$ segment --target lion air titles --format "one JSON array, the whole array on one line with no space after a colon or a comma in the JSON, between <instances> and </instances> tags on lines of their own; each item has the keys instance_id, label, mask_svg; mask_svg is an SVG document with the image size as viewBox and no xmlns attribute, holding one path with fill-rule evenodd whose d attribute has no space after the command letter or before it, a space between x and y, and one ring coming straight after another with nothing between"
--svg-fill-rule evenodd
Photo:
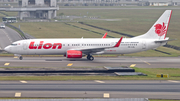
<instances>
[{"instance_id":1,"label":"lion air titles","mask_svg":"<svg viewBox=\"0 0 180 101\"><path fill-rule=\"evenodd\" d=\"M60 43L55 43L53 44L49 43L45 43L44 45L44 41L40 41L40 43L39 44L35 44L35 43L33 40L31 43L30 41L29 49L43 49L41 48L46 49L50 49L50 48L54 49L58 48L56 49L61 49L62 48L62 44ZM57 46L58 46L58 47L57 48Z\"/></svg>"}]
</instances>

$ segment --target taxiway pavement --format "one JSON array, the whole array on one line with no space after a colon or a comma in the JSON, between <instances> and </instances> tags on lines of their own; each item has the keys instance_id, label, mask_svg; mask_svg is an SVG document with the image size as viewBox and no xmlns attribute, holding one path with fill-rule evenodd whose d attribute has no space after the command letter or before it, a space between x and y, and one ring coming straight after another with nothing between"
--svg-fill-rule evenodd
<instances>
[{"instance_id":1,"label":"taxiway pavement","mask_svg":"<svg viewBox=\"0 0 180 101\"><path fill-rule=\"evenodd\" d=\"M91 61L87 60L86 58L78 59L67 59L64 57L24 57L24 59L22 60L17 59L19 58L10 57L6 57L0 58L0 67L39 67L101 67L106 66L115 67L126 66L130 67L130 66L134 67L145 68L180 68L180 57L123 57L119 56L121 57L95 57L95 60Z\"/></svg>"},{"instance_id":2,"label":"taxiway pavement","mask_svg":"<svg viewBox=\"0 0 180 101\"><path fill-rule=\"evenodd\" d=\"M0 29L0 50L2 50L7 46L11 44L11 43L22 39L20 35L18 34L20 33L18 33L12 29L6 26L5 29Z\"/></svg>"},{"instance_id":3,"label":"taxiway pavement","mask_svg":"<svg viewBox=\"0 0 180 101\"><path fill-rule=\"evenodd\" d=\"M164 81L142 80L144 81L138 80L132 80L128 81L124 80L118 81L100 81L96 80L94 81L1 81L0 84L0 97L47 97L72 98L140 98L171 99L180 99L180 81L171 81L173 80Z\"/></svg>"}]
</instances>

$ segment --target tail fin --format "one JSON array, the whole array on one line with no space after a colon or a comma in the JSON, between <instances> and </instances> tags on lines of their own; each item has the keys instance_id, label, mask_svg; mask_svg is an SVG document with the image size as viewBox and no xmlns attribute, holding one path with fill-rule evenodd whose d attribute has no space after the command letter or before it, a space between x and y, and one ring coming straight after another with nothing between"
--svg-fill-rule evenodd
<instances>
[{"instance_id":1,"label":"tail fin","mask_svg":"<svg viewBox=\"0 0 180 101\"><path fill-rule=\"evenodd\" d=\"M166 10L161 16L154 24L147 33L144 34L133 38L141 38L156 39L160 39L158 40L162 39L161 40L166 38L166 33L167 35L168 28L170 21L172 13L172 10Z\"/></svg>"}]
</instances>

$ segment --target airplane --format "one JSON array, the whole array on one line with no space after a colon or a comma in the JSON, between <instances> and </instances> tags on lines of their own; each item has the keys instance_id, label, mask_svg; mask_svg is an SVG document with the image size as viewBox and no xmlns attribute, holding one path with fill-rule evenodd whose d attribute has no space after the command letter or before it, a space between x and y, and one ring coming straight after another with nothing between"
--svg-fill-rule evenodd
<instances>
[{"instance_id":1,"label":"airplane","mask_svg":"<svg viewBox=\"0 0 180 101\"><path fill-rule=\"evenodd\" d=\"M148 31L144 34L131 38L122 38L124 37L118 38L106 38L107 33L101 38L73 38L53 39L29 39L17 41L6 47L5 48L4 50L10 53L12 53L19 57L20 61L24 58L20 55L63 55L67 58L82 58L83 56L87 56L87 59L93 61L94 59L93 55L102 54L125 54L139 52L157 48L167 43L169 39L170 38L166 37L172 13L172 10L166 10Z\"/></svg>"}]
</instances>

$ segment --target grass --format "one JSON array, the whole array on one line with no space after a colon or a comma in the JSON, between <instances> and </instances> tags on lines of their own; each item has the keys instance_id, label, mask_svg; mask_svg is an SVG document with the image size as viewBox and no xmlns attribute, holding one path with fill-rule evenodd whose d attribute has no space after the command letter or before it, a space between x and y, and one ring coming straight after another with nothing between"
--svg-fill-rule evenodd
<instances>
[{"instance_id":1,"label":"grass","mask_svg":"<svg viewBox=\"0 0 180 101\"><path fill-rule=\"evenodd\" d=\"M18 12L12 12L0 11L8 15L9 16L17 16L18 14Z\"/></svg>"},{"instance_id":2,"label":"grass","mask_svg":"<svg viewBox=\"0 0 180 101\"><path fill-rule=\"evenodd\" d=\"M66 80L180 80L180 76L179 71L180 73L180 68L140 68L134 67L135 71L137 72L141 72L146 74L149 76L2 76L1 75L0 80L30 80L47 81L46 80L50 81L63 80L63 81ZM170 77L168 78L158 78L157 79L156 74L162 74L160 73L165 74L169 74Z\"/></svg>"},{"instance_id":3,"label":"grass","mask_svg":"<svg viewBox=\"0 0 180 101\"><path fill-rule=\"evenodd\" d=\"M5 17L5 15L0 13L0 17L2 21L2 17Z\"/></svg>"},{"instance_id":4,"label":"grass","mask_svg":"<svg viewBox=\"0 0 180 101\"><path fill-rule=\"evenodd\" d=\"M133 67L133 70L134 68L136 72L141 72L149 75L148 76L148 77L155 78L156 78L156 74L168 74L173 78L180 78L180 73L179 75L180 69L178 68L141 68Z\"/></svg>"},{"instance_id":5,"label":"grass","mask_svg":"<svg viewBox=\"0 0 180 101\"><path fill-rule=\"evenodd\" d=\"M51 22L47 24L46 22L40 22L36 23L14 23L13 25L17 27L20 25L21 26L21 30L24 32L29 34L36 38L80 38L82 37L87 38L92 37L90 38L101 37L103 36L99 35L98 35L94 33L85 31L77 28L75 28L72 26L67 25L63 23L55 23ZM32 27L29 27L30 26Z\"/></svg>"},{"instance_id":6,"label":"grass","mask_svg":"<svg viewBox=\"0 0 180 101\"><path fill-rule=\"evenodd\" d=\"M142 9L145 8L154 8L152 9L157 8L162 8L166 9L170 8L168 9L175 8L179 8L179 6L63 6L59 6L60 10L62 8L140 8L141 7ZM61 3L56 3L59 4Z\"/></svg>"},{"instance_id":7,"label":"grass","mask_svg":"<svg viewBox=\"0 0 180 101\"><path fill-rule=\"evenodd\" d=\"M69 24L77 26L80 28L90 29L88 30L93 31L101 33L102 37L106 32L108 31L106 31L99 29L91 27L84 25L83 25L79 23L67 23ZM118 34L110 32L108 32L108 35L110 35L110 36L118 38L120 36ZM106 37L108 38L108 36Z\"/></svg>"}]
</instances>

